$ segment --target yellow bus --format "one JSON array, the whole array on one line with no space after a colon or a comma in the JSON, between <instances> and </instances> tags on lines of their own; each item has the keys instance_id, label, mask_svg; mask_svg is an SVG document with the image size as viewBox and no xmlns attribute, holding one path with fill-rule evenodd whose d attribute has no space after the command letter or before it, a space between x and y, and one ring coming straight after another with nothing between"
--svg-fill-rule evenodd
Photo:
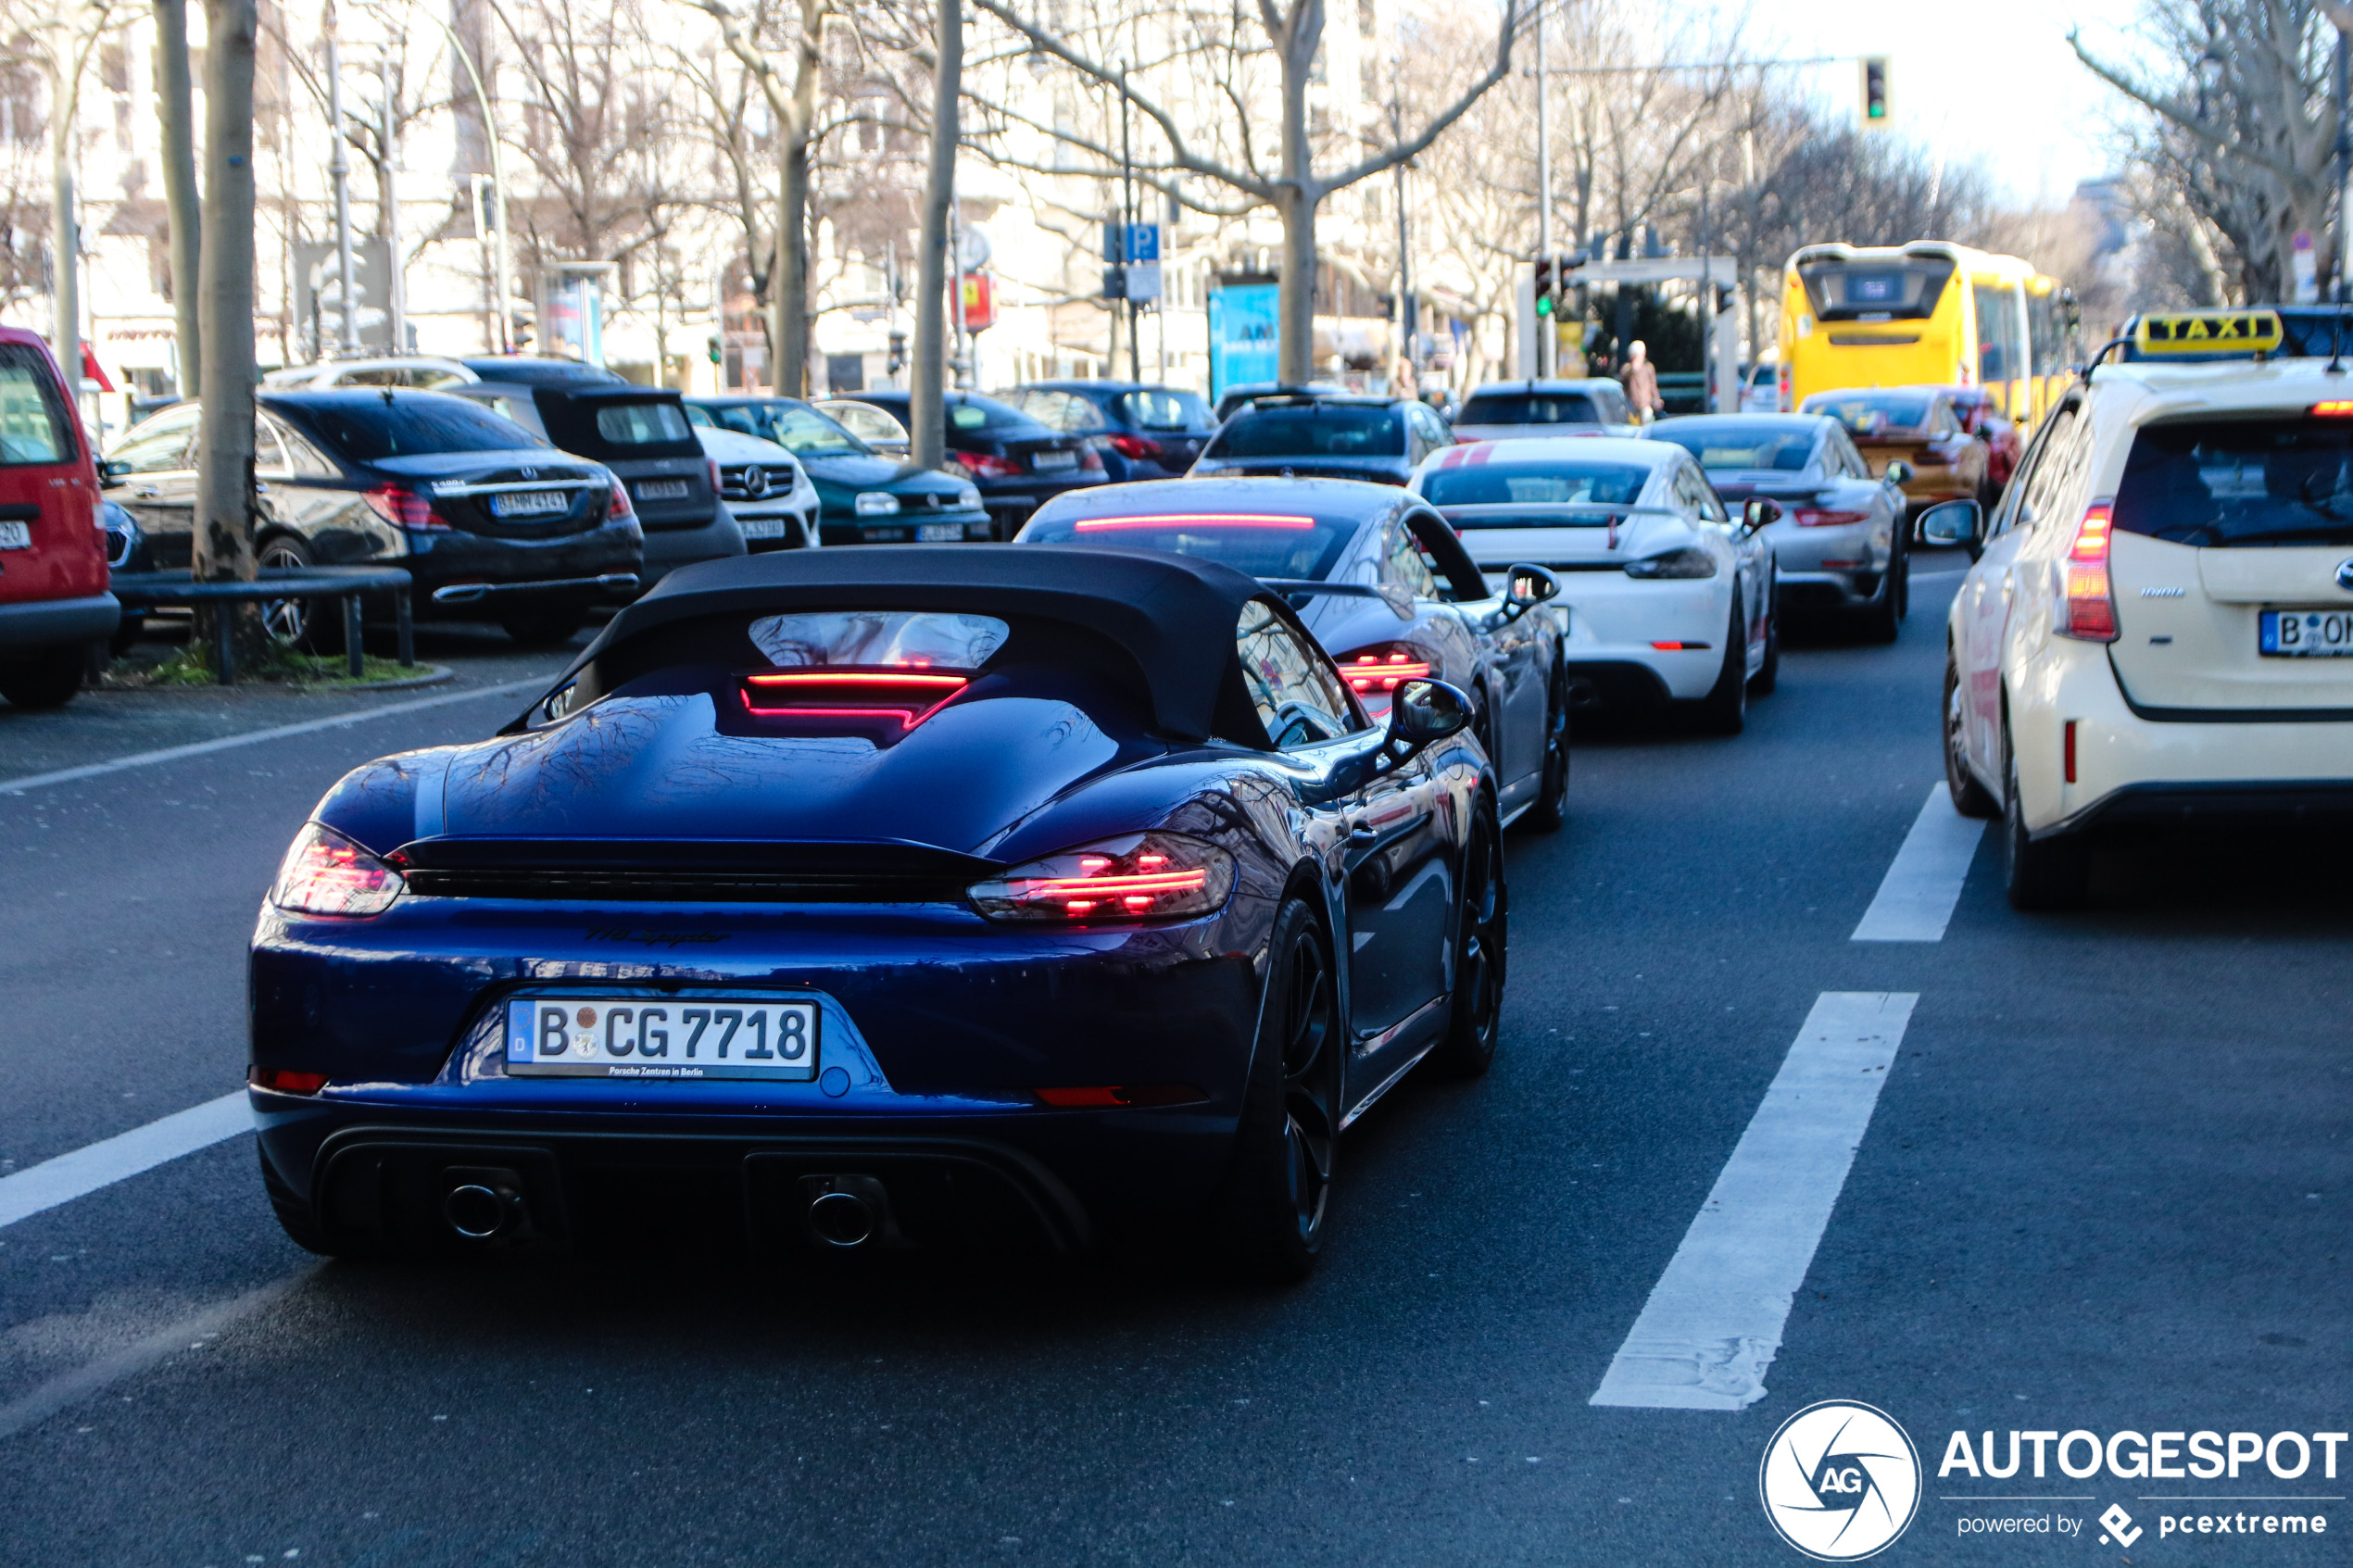
<instances>
[{"instance_id":1,"label":"yellow bus","mask_svg":"<svg viewBox=\"0 0 2353 1568\"><path fill-rule=\"evenodd\" d=\"M1857 387L1938 384L1984 387L2006 415L2025 425L2035 423L2069 381L2073 321L2072 300L2059 284L2024 261L1942 242L1917 242L1898 247L1856 247L1842 244L1813 245L1798 249L1786 267L1780 345L1781 408L1794 410L1813 393Z\"/></svg>"}]
</instances>

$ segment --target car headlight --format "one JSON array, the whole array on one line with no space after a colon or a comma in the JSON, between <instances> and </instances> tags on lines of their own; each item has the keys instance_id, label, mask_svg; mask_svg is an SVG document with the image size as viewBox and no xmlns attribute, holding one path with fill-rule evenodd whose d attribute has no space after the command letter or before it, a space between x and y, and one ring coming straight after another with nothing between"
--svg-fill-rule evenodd
<instances>
[{"instance_id":1,"label":"car headlight","mask_svg":"<svg viewBox=\"0 0 2353 1568\"><path fill-rule=\"evenodd\" d=\"M895 514L900 510L900 500L894 495L882 492L867 492L857 495L855 502L855 514L862 517L887 516Z\"/></svg>"},{"instance_id":2,"label":"car headlight","mask_svg":"<svg viewBox=\"0 0 2353 1568\"><path fill-rule=\"evenodd\" d=\"M957 504L963 507L978 508L981 504L980 492L974 486L967 484L959 488L956 494Z\"/></svg>"},{"instance_id":3,"label":"car headlight","mask_svg":"<svg viewBox=\"0 0 2353 1568\"><path fill-rule=\"evenodd\" d=\"M1233 857L1224 849L1180 834L1150 832L1096 842L1037 859L970 886L967 891L976 909L990 920L1065 924L1114 924L1197 917L1220 909L1230 893L1234 879Z\"/></svg>"},{"instance_id":4,"label":"car headlight","mask_svg":"<svg viewBox=\"0 0 2353 1568\"><path fill-rule=\"evenodd\" d=\"M307 823L288 850L270 896L271 903L289 912L325 916L369 917L387 910L405 889L405 881L396 870L348 837L321 823Z\"/></svg>"},{"instance_id":5,"label":"car headlight","mask_svg":"<svg viewBox=\"0 0 2353 1568\"><path fill-rule=\"evenodd\" d=\"M1703 547L1694 546L1684 547L1660 555L1627 563L1623 570L1629 577L1649 580L1663 579L1705 579L1715 576L1718 569L1714 557Z\"/></svg>"}]
</instances>

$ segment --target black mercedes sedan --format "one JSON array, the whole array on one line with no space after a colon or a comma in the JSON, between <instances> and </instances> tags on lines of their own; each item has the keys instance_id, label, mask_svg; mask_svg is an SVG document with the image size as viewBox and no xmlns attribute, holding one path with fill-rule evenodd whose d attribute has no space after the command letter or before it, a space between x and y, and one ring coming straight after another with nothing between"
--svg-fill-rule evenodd
<instances>
[{"instance_id":1,"label":"black mercedes sedan","mask_svg":"<svg viewBox=\"0 0 2353 1568\"><path fill-rule=\"evenodd\" d=\"M1367 395L1285 393L1256 398L1227 418L1189 471L1194 478L1220 475L1343 479L1405 486L1424 458L1454 443L1443 420L1418 399Z\"/></svg>"},{"instance_id":2,"label":"black mercedes sedan","mask_svg":"<svg viewBox=\"0 0 2353 1568\"><path fill-rule=\"evenodd\" d=\"M1184 477L1219 425L1216 416L1200 395L1184 389L1127 381L1061 380L1031 383L1003 392L1000 399L1055 431L1083 437L1098 451L1111 483Z\"/></svg>"},{"instance_id":3,"label":"black mercedes sedan","mask_svg":"<svg viewBox=\"0 0 2353 1568\"><path fill-rule=\"evenodd\" d=\"M1010 539L1038 505L1068 490L1101 484L1107 478L1103 458L1085 436L1055 431L1008 404L972 393L950 392L945 395L946 447L951 471L962 470L977 488L994 526L994 538ZM912 430L911 395L906 391L889 389L859 393L854 399L883 410Z\"/></svg>"},{"instance_id":4,"label":"black mercedes sedan","mask_svg":"<svg viewBox=\"0 0 2353 1568\"><path fill-rule=\"evenodd\" d=\"M414 611L420 619L491 620L525 643L562 642L577 632L592 605L635 594L642 569L643 535L630 502L605 465L572 457L488 409L434 392L385 387L262 392L258 396L256 478L264 511L257 546L262 566L397 565L411 572ZM198 404L176 404L132 428L107 455L116 498L138 523L152 569L184 569L191 564ZM264 607L274 634L322 649L340 646L340 621L291 599Z\"/></svg>"},{"instance_id":5,"label":"black mercedes sedan","mask_svg":"<svg viewBox=\"0 0 2353 1568\"><path fill-rule=\"evenodd\" d=\"M1501 818L1549 832L1564 824L1569 766L1569 694L1560 621L1553 612L1530 613L1560 593L1559 583L1541 566L1513 565L1491 585L1453 530L1423 497L1386 486L1347 482L1211 479L1173 486L1130 483L1068 495L1044 506L1018 536L1021 544L1118 544L1214 560L1255 577L1291 604L1376 720L1387 719L1394 694L1411 680L1437 678L1470 694L1474 732L1493 763Z\"/></svg>"}]
</instances>

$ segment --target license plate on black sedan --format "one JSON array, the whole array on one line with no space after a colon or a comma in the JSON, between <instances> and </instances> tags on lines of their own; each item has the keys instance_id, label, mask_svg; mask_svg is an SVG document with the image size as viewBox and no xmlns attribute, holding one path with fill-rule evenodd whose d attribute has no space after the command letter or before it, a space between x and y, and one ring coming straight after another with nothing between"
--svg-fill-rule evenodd
<instances>
[{"instance_id":1,"label":"license plate on black sedan","mask_svg":"<svg viewBox=\"0 0 2353 1568\"><path fill-rule=\"evenodd\" d=\"M562 491L527 491L493 494L489 499L489 508L493 516L501 518L540 516L564 513L570 509L571 497Z\"/></svg>"},{"instance_id":2,"label":"license plate on black sedan","mask_svg":"<svg viewBox=\"0 0 2353 1568\"><path fill-rule=\"evenodd\" d=\"M653 501L685 499L689 491L688 482L684 479L656 479L639 482L635 488L639 500Z\"/></svg>"},{"instance_id":3,"label":"license plate on black sedan","mask_svg":"<svg viewBox=\"0 0 2353 1568\"><path fill-rule=\"evenodd\" d=\"M1057 470L1075 468L1078 460L1076 453L1066 450L1042 450L1032 453L1031 461L1033 470L1038 471Z\"/></svg>"},{"instance_id":4,"label":"license plate on black sedan","mask_svg":"<svg viewBox=\"0 0 2353 1568\"><path fill-rule=\"evenodd\" d=\"M540 997L511 999L507 1008L506 1070L510 1075L667 1079L729 1079L812 1080L818 1071L819 1010L814 1000L731 997L638 998Z\"/></svg>"},{"instance_id":5,"label":"license plate on black sedan","mask_svg":"<svg viewBox=\"0 0 2353 1568\"><path fill-rule=\"evenodd\" d=\"M2260 613L2259 650L2263 658L2353 658L2353 609L2319 611L2267 610Z\"/></svg>"}]
</instances>

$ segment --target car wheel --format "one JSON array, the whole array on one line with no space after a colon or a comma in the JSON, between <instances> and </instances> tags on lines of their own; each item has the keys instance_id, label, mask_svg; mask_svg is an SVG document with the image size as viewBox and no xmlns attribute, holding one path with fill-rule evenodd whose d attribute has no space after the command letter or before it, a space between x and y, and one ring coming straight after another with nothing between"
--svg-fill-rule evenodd
<instances>
[{"instance_id":1,"label":"car wheel","mask_svg":"<svg viewBox=\"0 0 2353 1568\"><path fill-rule=\"evenodd\" d=\"M1212 1235L1224 1261L1241 1278L1263 1284L1296 1283L1312 1270L1324 1236L1339 1124L1343 1031L1329 947L1308 904L1293 897L1281 906L1270 939L1271 957L1257 1039L1230 1163L1212 1203Z\"/></svg>"},{"instance_id":2,"label":"car wheel","mask_svg":"<svg viewBox=\"0 0 2353 1568\"><path fill-rule=\"evenodd\" d=\"M1729 735L1739 734L1744 727L1748 688L1746 667L1746 624L1740 596L1735 592L1726 636L1725 657L1718 680L1707 695L1692 705L1698 728L1708 733Z\"/></svg>"},{"instance_id":3,"label":"car wheel","mask_svg":"<svg viewBox=\"0 0 2353 1568\"><path fill-rule=\"evenodd\" d=\"M343 652L342 601L291 598L261 601L260 613L265 631L280 646L329 656ZM271 570L308 571L315 563L306 545L297 538L283 535L266 541L258 553L258 566Z\"/></svg>"},{"instance_id":4,"label":"car wheel","mask_svg":"<svg viewBox=\"0 0 2353 1568\"><path fill-rule=\"evenodd\" d=\"M1565 671L1556 665L1548 699L1546 742L1540 793L1523 820L1532 831L1555 832L1567 822L1567 798L1571 765L1571 734L1567 684Z\"/></svg>"},{"instance_id":5,"label":"car wheel","mask_svg":"<svg viewBox=\"0 0 2353 1568\"><path fill-rule=\"evenodd\" d=\"M1499 1035L1507 952L1507 897L1498 832L1483 811L1477 819L1463 870L1449 1033L1428 1060L1447 1076L1467 1079L1484 1075L1491 1065Z\"/></svg>"},{"instance_id":6,"label":"car wheel","mask_svg":"<svg viewBox=\"0 0 2353 1568\"><path fill-rule=\"evenodd\" d=\"M1957 810L1965 818L1988 819L1998 815L2002 808L1968 766L1965 758L1966 701L1956 658L1949 648L1943 688L1945 771L1950 797Z\"/></svg>"},{"instance_id":7,"label":"car wheel","mask_svg":"<svg viewBox=\"0 0 2353 1568\"><path fill-rule=\"evenodd\" d=\"M16 707L28 709L53 709L65 705L82 689L90 652L82 645L44 650L29 657L0 663L0 695Z\"/></svg>"},{"instance_id":8,"label":"car wheel","mask_svg":"<svg viewBox=\"0 0 2353 1568\"><path fill-rule=\"evenodd\" d=\"M121 617L117 630L108 642L108 652L114 658L120 658L129 652L144 633L145 616L126 610Z\"/></svg>"},{"instance_id":9,"label":"car wheel","mask_svg":"<svg viewBox=\"0 0 2353 1568\"><path fill-rule=\"evenodd\" d=\"M500 618L499 624L515 642L530 647L548 647L567 643L574 637L585 620L585 612L577 608L565 608L510 613Z\"/></svg>"},{"instance_id":10,"label":"car wheel","mask_svg":"<svg viewBox=\"0 0 2353 1568\"><path fill-rule=\"evenodd\" d=\"M2014 752L2006 728L2004 736L2006 765L2002 826L2007 897L2014 909L2024 910L2052 910L2078 907L2088 894L2088 848L2081 834L2067 834L2036 839L2030 836L2023 822Z\"/></svg>"},{"instance_id":11,"label":"car wheel","mask_svg":"<svg viewBox=\"0 0 2353 1568\"><path fill-rule=\"evenodd\" d=\"M1769 696L1777 689L1779 662L1780 655L1779 629L1778 596L1776 592L1770 601L1768 616L1764 658L1757 673L1749 683L1750 696Z\"/></svg>"}]
</instances>

